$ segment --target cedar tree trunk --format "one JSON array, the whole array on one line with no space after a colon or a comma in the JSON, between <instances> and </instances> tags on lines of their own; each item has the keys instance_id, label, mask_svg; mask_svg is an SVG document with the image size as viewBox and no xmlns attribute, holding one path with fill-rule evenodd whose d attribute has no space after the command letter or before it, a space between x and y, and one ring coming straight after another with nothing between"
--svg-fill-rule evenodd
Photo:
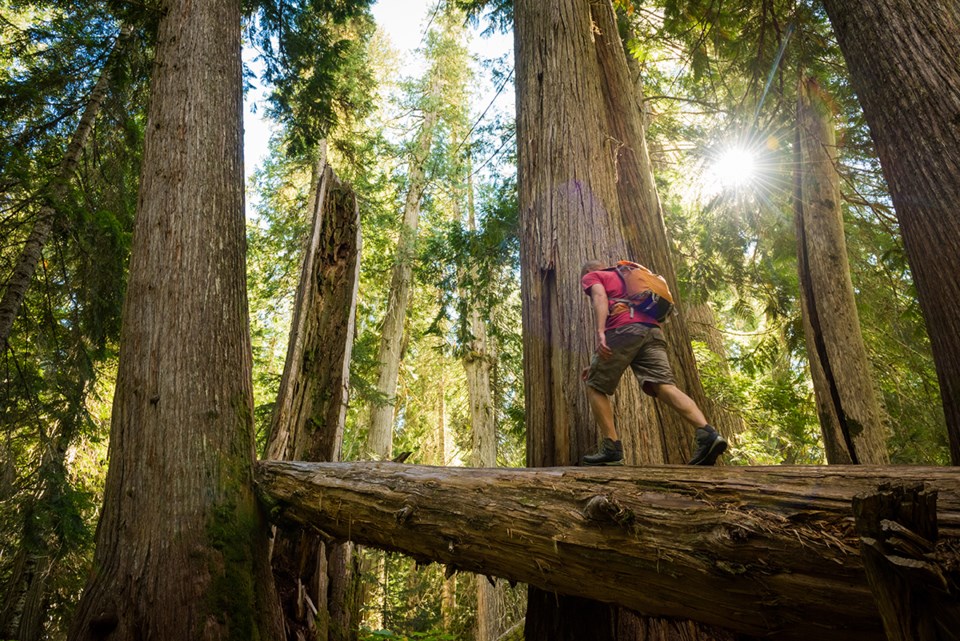
<instances>
[{"instance_id":1,"label":"cedar tree trunk","mask_svg":"<svg viewBox=\"0 0 960 641\"><path fill-rule=\"evenodd\" d=\"M320 159L310 200L312 223L304 251L300 282L296 296L286 361L268 443L268 458L280 460L339 461L346 412L359 268L359 211L354 193ZM328 546L315 534L300 529L279 532L274 545L272 562L286 622L288 640L340 639L350 626L349 590L353 582L346 572L352 565L338 561L352 554L352 543L335 543Z\"/></svg>"},{"instance_id":2,"label":"cedar tree trunk","mask_svg":"<svg viewBox=\"0 0 960 641\"><path fill-rule=\"evenodd\" d=\"M74 641L102 639L257 639L272 641L282 638L282 623L268 558L267 529L252 489L254 445L251 360L244 262L245 241L239 0L170 0L160 3L157 46L127 293L124 306L118 378L113 408L104 506L98 528L93 568L68 637Z\"/></svg>"},{"instance_id":3,"label":"cedar tree trunk","mask_svg":"<svg viewBox=\"0 0 960 641\"><path fill-rule=\"evenodd\" d=\"M878 153L896 211L931 341L941 389L953 465L960 465L960 280L960 218L957 211L960 195L960 3L929 0L879 0L868 2L824 0Z\"/></svg>"},{"instance_id":4,"label":"cedar tree trunk","mask_svg":"<svg viewBox=\"0 0 960 641\"><path fill-rule=\"evenodd\" d=\"M870 374L871 368L862 336L848 261L841 208L835 134L830 121L830 110L819 86L812 77L803 77L798 86L797 139L797 193L794 204L797 231L799 280L808 357L828 462L838 464L851 463L884 464L889 462L885 441L886 428Z\"/></svg>"}]
</instances>

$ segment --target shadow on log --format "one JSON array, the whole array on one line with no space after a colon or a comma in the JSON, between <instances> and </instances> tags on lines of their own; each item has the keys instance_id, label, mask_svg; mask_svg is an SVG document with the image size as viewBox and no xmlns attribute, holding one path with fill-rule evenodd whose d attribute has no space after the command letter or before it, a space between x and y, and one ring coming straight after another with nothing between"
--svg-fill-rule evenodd
<instances>
[{"instance_id":1,"label":"shadow on log","mask_svg":"<svg viewBox=\"0 0 960 641\"><path fill-rule=\"evenodd\" d=\"M938 562L955 568L960 558L960 475L948 468L838 466L816 467L692 468L685 466L626 467L614 470L586 468L502 469L439 468L380 463L313 463L265 461L257 466L258 491L272 518L283 524L306 526L332 540L345 539L478 573L527 583L546 590L613 603L653 616L690 619L754 636L803 640L884 639L884 629L861 560L852 507L853 496L874 490L891 479L909 483L925 482L939 493L939 540L944 553Z\"/></svg>"},{"instance_id":2,"label":"shadow on log","mask_svg":"<svg viewBox=\"0 0 960 641\"><path fill-rule=\"evenodd\" d=\"M960 639L960 566L957 562L960 548L955 538L941 539L938 535L937 512L936 506L938 493L920 484L909 486L883 484L876 491L855 496L853 507L858 531L861 535L861 552L868 581L881 614L888 641L943 641Z\"/></svg>"}]
</instances>

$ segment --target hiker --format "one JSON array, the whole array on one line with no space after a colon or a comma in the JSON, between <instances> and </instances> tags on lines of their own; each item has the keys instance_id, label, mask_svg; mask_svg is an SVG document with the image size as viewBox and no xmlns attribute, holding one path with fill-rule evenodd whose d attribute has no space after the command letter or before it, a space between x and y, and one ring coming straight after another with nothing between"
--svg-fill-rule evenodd
<instances>
[{"instance_id":1,"label":"hiker","mask_svg":"<svg viewBox=\"0 0 960 641\"><path fill-rule=\"evenodd\" d=\"M656 318L627 304L625 282L616 269L607 269L599 260L586 261L581 270L581 287L590 299L595 314L597 333L597 347L589 367L582 372L591 408L602 435L602 441L597 453L583 457L583 465L623 465L623 447L615 428L610 397L614 392L625 369L631 367L643 391L670 406L695 428L696 449L689 465L713 465L727 447L727 441L710 425L694 401L675 385L660 324Z\"/></svg>"}]
</instances>

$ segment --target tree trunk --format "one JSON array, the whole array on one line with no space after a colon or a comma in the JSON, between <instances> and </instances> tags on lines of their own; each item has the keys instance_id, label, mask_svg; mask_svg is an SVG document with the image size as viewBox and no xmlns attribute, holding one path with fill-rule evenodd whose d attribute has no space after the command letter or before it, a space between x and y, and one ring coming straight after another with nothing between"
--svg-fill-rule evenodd
<instances>
[{"instance_id":1,"label":"tree trunk","mask_svg":"<svg viewBox=\"0 0 960 641\"><path fill-rule=\"evenodd\" d=\"M470 336L463 359L467 383L470 412L472 443L472 465L481 468L497 467L497 435L491 381L492 363L486 326L479 309L479 298L481 293L468 288L461 293L468 301L468 326ZM474 641L496 641L498 634L497 616L498 588L484 577L479 576L475 578L476 592L476 627L474 633ZM472 232L476 231L475 205L473 196L472 163L468 157L467 227Z\"/></svg>"},{"instance_id":2,"label":"tree trunk","mask_svg":"<svg viewBox=\"0 0 960 641\"><path fill-rule=\"evenodd\" d=\"M887 0L865 3L823 0L849 68L853 86L862 105L893 200L932 345L933 358L937 368L949 436L952 464L960 466L960 314L956 313L960 292L960 222L956 209L960 198L960 81L960 5L954 2Z\"/></svg>"},{"instance_id":3,"label":"tree trunk","mask_svg":"<svg viewBox=\"0 0 960 641\"><path fill-rule=\"evenodd\" d=\"M943 573L936 559L938 538L937 509L937 493L921 486L883 485L875 492L854 497L853 509L861 539L860 546L867 577L880 611L888 641L945 641L955 639L960 631L960 601L955 570L952 577Z\"/></svg>"},{"instance_id":4,"label":"tree trunk","mask_svg":"<svg viewBox=\"0 0 960 641\"><path fill-rule=\"evenodd\" d=\"M359 268L359 211L354 193L340 182L321 157L316 171L313 192L310 197L312 224L305 246L285 364L267 448L268 458L280 460L339 461L346 412ZM343 606L352 582L346 572L351 566L340 559L353 552L350 543L335 543L327 547L317 535L303 531L279 532L275 542L272 563L286 621L287 638L291 641L339 638L331 630L349 628L348 610Z\"/></svg>"},{"instance_id":5,"label":"tree trunk","mask_svg":"<svg viewBox=\"0 0 960 641\"><path fill-rule=\"evenodd\" d=\"M871 368L862 336L847 256L841 208L835 135L829 119L830 111L816 80L805 76L798 85L797 150L798 193L794 203L797 229L799 281L808 354L828 463L888 464L883 416L870 376Z\"/></svg>"},{"instance_id":6,"label":"tree trunk","mask_svg":"<svg viewBox=\"0 0 960 641\"><path fill-rule=\"evenodd\" d=\"M76 168L110 85L112 73L116 64L120 61L132 35L132 25L123 25L112 50L105 63L98 79L91 92L83 112L58 168L48 188L45 201L37 215L36 221L16 262L0 303L0 349L6 346L13 324L41 257L43 249L50 236L58 216L57 209L66 196L72 175Z\"/></svg>"},{"instance_id":7,"label":"tree trunk","mask_svg":"<svg viewBox=\"0 0 960 641\"><path fill-rule=\"evenodd\" d=\"M349 365L352 349L359 268L359 211L354 193L327 167L322 172L316 188L318 193L311 234L303 260L300 284L297 293L284 373L272 422L267 459L282 460L333 461L339 460L349 387Z\"/></svg>"},{"instance_id":8,"label":"tree trunk","mask_svg":"<svg viewBox=\"0 0 960 641\"><path fill-rule=\"evenodd\" d=\"M282 623L267 553L267 530L253 492L254 445L251 358L244 266L244 218L240 1L214 0L204 3L170 0L160 4L156 54L128 286L123 313L119 369L113 409L105 496L92 572L72 625L69 639L281 639Z\"/></svg>"},{"instance_id":9,"label":"tree trunk","mask_svg":"<svg viewBox=\"0 0 960 641\"><path fill-rule=\"evenodd\" d=\"M611 262L629 255L619 210L614 159L602 142L608 140L603 92L588 0L552 0L548 2L518 1L515 5L515 35L518 177L521 235L521 280L527 448L527 464L531 467L571 465L599 440L580 374L596 346L593 312L580 286L580 266L590 258ZM612 613L608 605L539 592L535 584L529 589L525 636L530 641L612 640ZM637 384L627 380L619 389L613 404L628 463L662 460L662 440L639 427L651 423L652 403L642 405Z\"/></svg>"},{"instance_id":10,"label":"tree trunk","mask_svg":"<svg viewBox=\"0 0 960 641\"><path fill-rule=\"evenodd\" d=\"M378 358L380 365L377 386L378 393L382 395L382 402L374 403L371 412L371 421L367 439L367 451L377 459L384 460L391 458L396 389L398 380L405 321L412 284L412 264L415 257L421 201L425 187L425 169L432 145L437 118L436 107L432 106L426 110L409 163L407 192L405 201L403 221L398 242L385 318L382 327Z\"/></svg>"},{"instance_id":11,"label":"tree trunk","mask_svg":"<svg viewBox=\"0 0 960 641\"><path fill-rule=\"evenodd\" d=\"M705 302L685 306L684 313L688 323L691 339L704 342L707 347L719 360L722 365L722 371L725 376L729 376L728 356L725 342L717 325L717 318L709 303ZM737 443L737 437L747 429L742 418L735 408L724 405L707 396L703 410L710 418L711 424L733 444Z\"/></svg>"},{"instance_id":12,"label":"tree trunk","mask_svg":"<svg viewBox=\"0 0 960 641\"><path fill-rule=\"evenodd\" d=\"M320 464L263 462L257 472L261 497L276 518L314 528L335 539L344 537L474 572L525 582L545 590L615 603L648 615L695 620L746 634L781 639L883 639L883 630L858 551L859 539L853 528L852 498L891 479L907 483L926 483L939 491L939 539L929 561L956 585L960 553L960 479L945 468L859 466L716 468L708 473L687 466L530 470L491 470L405 466L389 463ZM956 590L943 598L957 602Z\"/></svg>"},{"instance_id":13,"label":"tree trunk","mask_svg":"<svg viewBox=\"0 0 960 641\"><path fill-rule=\"evenodd\" d=\"M677 386L688 394L701 408L705 407L705 398L699 378L681 302L671 252L644 134L642 113L638 105L610 0L589 0L594 25L596 54L601 72L606 119L605 141L612 161L619 202L620 223L630 254L666 279L674 295L678 313L672 316L664 333ZM662 457L649 459L653 463L686 463L692 453L693 429L677 413L659 405L655 421L644 424L640 429L648 433L640 442L661 439Z\"/></svg>"},{"instance_id":14,"label":"tree trunk","mask_svg":"<svg viewBox=\"0 0 960 641\"><path fill-rule=\"evenodd\" d=\"M593 315L579 286L579 266L588 258L611 261L629 256L662 273L677 292L675 275L643 135L642 117L633 91L610 0L556 0L548 3L517 2L515 9L518 134L518 169L522 232L521 252L528 449L528 465L565 465L577 460L597 439L579 373L595 346ZM613 404L628 463L685 462L689 457L693 431L677 414L641 399L635 383L621 385ZM617 622L630 616L603 615L591 605L559 602L531 591L526 632L528 639L608 639L633 636ZM665 334L677 384L700 404L704 403L686 328L681 318L676 316ZM594 622L580 631L577 627L588 616ZM554 617L553 622L540 622L539 617Z\"/></svg>"}]
</instances>

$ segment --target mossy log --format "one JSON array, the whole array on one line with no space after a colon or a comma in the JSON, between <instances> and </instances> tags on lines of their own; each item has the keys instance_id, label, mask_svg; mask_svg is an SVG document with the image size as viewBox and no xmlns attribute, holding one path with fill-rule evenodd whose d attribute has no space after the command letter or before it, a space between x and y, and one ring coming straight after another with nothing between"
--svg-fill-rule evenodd
<instances>
[{"instance_id":1,"label":"mossy log","mask_svg":"<svg viewBox=\"0 0 960 641\"><path fill-rule=\"evenodd\" d=\"M864 570L852 507L853 496L874 491L885 482L921 483L938 492L938 534L934 557L943 573L956 575L960 554L960 475L952 468L838 466L808 467L699 468L679 466L601 468L479 469L410 466L391 463L309 463L268 461L258 464L257 481L261 498L278 522L310 527L335 540L344 538L455 568L526 583L548 590L619 604L648 615L691 619L750 635L784 639L884 639L884 628Z\"/></svg>"}]
</instances>

